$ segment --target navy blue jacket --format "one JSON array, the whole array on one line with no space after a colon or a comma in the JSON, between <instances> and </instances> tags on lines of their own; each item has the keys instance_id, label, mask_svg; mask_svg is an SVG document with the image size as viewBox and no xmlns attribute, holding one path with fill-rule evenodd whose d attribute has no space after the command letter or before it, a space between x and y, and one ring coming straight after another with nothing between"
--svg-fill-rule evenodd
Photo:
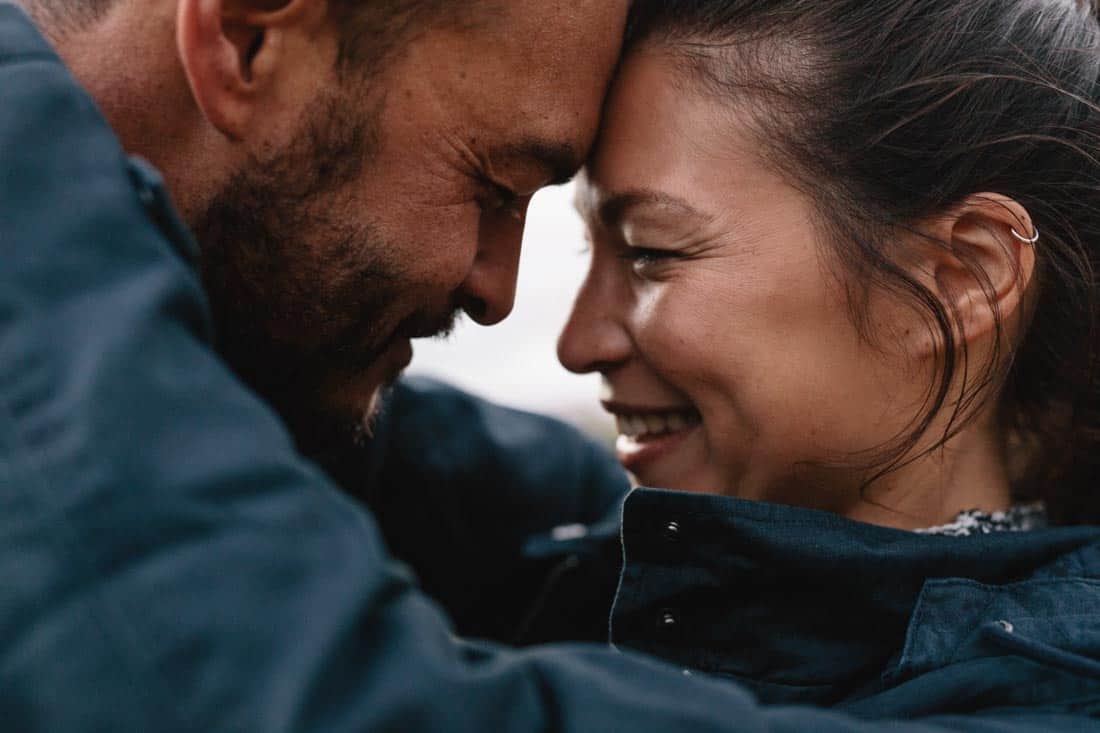
<instances>
[{"instance_id":1,"label":"navy blue jacket","mask_svg":"<svg viewBox=\"0 0 1100 733\"><path fill-rule=\"evenodd\" d=\"M910 694L908 704L836 711L810 706L764 706L741 685L599 646L545 646L522 651L457 639L447 619L392 558L372 517L299 456L275 414L233 378L211 348L209 313L193 263L196 248L174 215L154 170L127 160L100 114L19 10L0 3L0 717L4 730L33 731L632 731L1031 731L1095 729L1096 685L1082 659L1043 645L1044 658L1011 646L974 661L966 638L952 646L964 656L939 672L926 673L920 653L904 658L900 675L924 694L968 683L975 668L1031 690L1032 699L981 697L961 716L923 709ZM815 536L830 542L779 555L857 569L868 554L890 565L876 531ZM1092 587L1095 565L1085 562L1086 530L1075 530L1040 552L1065 555L1061 572L1024 583ZM1025 616L1011 613L1016 589L990 576L975 591L963 609L928 608L983 617L974 600L1025 630ZM1036 625L1049 616L1070 634L1062 611L1071 610L1079 627L1093 619L1081 596L1034 612ZM912 650L940 648L923 642L919 624ZM910 718L905 724L882 719L884 711Z\"/></svg>"}]
</instances>

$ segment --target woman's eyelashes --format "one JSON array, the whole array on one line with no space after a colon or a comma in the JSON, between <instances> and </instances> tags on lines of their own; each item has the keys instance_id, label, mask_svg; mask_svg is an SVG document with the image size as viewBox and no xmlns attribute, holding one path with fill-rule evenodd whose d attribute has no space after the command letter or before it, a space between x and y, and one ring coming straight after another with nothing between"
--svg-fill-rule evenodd
<instances>
[{"instance_id":1,"label":"woman's eyelashes","mask_svg":"<svg viewBox=\"0 0 1100 733\"><path fill-rule=\"evenodd\" d=\"M629 263L637 274L679 257L680 253L674 250L670 250L633 246L625 246L620 254L620 258Z\"/></svg>"}]
</instances>

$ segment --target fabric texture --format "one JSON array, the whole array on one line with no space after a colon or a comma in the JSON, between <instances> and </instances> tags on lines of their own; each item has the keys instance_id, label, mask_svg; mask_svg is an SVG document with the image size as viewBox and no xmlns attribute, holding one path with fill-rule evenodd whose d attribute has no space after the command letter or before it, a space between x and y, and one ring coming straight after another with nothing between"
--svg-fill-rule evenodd
<instances>
[{"instance_id":1,"label":"fabric texture","mask_svg":"<svg viewBox=\"0 0 1100 733\"><path fill-rule=\"evenodd\" d=\"M455 732L890 731L904 732L1096 730L1097 688L1086 655L1096 570L1089 530L1066 531L1007 555L1036 572L1010 579L985 567L976 578L944 578L922 584L912 637L889 690L833 710L807 705L764 705L741 684L598 645L552 645L523 650L458 639L447 619L388 550L374 517L300 456L274 413L235 379L211 348L210 314L193 262L194 244L178 221L155 170L128 160L96 108L18 7L0 2L0 588L0 721L11 731L198 731ZM763 507L739 507L719 520L744 524L746 548L762 540L770 512L776 525L789 527L769 559L783 573L811 560L835 576L846 557L874 556L869 572L905 562L908 599L921 569L956 568L947 549L906 559L905 541L952 542L941 537L906 540L872 530L844 539L850 529L813 516L818 544L800 544L797 526L809 517ZM659 573L672 559L658 554L656 518L667 519L661 497L637 491L625 502L626 572L616 605L616 643L641 647L652 643L630 625L647 619L647 580L628 573L651 563L660 598L677 599ZM709 588L753 565L755 551L677 581ZM983 646L978 637L987 607L1014 623L1013 645ZM839 657L828 682L847 692L854 664ZM808 662L778 665L780 679L798 679ZM745 618L769 632L789 621ZM937 667L941 648L953 648L952 665ZM902 608L895 608L884 633L896 631ZM954 616L969 622L946 627L935 619ZM1045 615L1037 597L1063 613ZM1053 582L1059 591L1044 597L1040 588ZM985 694L966 693L981 678ZM1063 639L1044 623L1054 617ZM1022 692L1001 698L1006 685ZM841 634L836 649L852 648Z\"/></svg>"}]
</instances>

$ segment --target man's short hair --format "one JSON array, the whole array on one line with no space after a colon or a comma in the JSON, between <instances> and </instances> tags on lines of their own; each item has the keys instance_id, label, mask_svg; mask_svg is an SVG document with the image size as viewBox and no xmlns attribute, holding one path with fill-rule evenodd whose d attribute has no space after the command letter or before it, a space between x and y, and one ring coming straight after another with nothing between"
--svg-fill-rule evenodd
<instances>
[{"instance_id":1,"label":"man's short hair","mask_svg":"<svg viewBox=\"0 0 1100 733\"><path fill-rule=\"evenodd\" d=\"M55 38L88 27L105 16L116 0L24 0L24 4L32 16L48 35Z\"/></svg>"},{"instance_id":2,"label":"man's short hair","mask_svg":"<svg viewBox=\"0 0 1100 733\"><path fill-rule=\"evenodd\" d=\"M338 63L342 72L352 72L358 70L377 71L417 32L428 28L466 26L483 22L490 14L489 7L498 13L503 6L500 0L470 0L463 2L445 0L329 0L336 25L340 29L341 39ZM55 39L85 29L103 19L117 0L24 0L24 4L46 33Z\"/></svg>"},{"instance_id":3,"label":"man's short hair","mask_svg":"<svg viewBox=\"0 0 1100 733\"><path fill-rule=\"evenodd\" d=\"M470 30L503 13L504 4L503 0L465 0L461 3L450 0L375 0L368 2L361 0L329 0L341 34L341 45L338 63L342 72L362 71L373 73L386 66L395 53L415 38L417 34L427 29L450 28Z\"/></svg>"}]
</instances>

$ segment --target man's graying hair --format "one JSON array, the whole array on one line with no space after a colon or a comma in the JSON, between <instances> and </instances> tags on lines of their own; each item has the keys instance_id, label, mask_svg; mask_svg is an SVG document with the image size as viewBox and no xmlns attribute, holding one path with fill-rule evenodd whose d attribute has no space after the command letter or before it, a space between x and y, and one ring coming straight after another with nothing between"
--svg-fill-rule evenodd
<instances>
[{"instance_id":1,"label":"man's graying hair","mask_svg":"<svg viewBox=\"0 0 1100 733\"><path fill-rule=\"evenodd\" d=\"M876 337L864 306L870 287L890 291L922 313L941 344L939 373L928 389L926 407L905 433L868 455L878 477L907 462L938 414L946 413L949 424L937 447L954 435L997 393L996 416L1012 441L1007 447L1018 499L1044 499L1054 518L1065 523L1100 522L1100 36L1094 0L636 0L629 28L630 43L666 54L680 64L687 86L714 98L747 105L767 158L816 203L828 252L844 274L855 325L872 343ZM1036 249L1035 309L1020 338L986 364L968 363L966 344L953 336L960 315L908 272L902 232L910 232L976 193L1006 194L1027 208L1042 237ZM997 313L997 334L1005 336L991 281L975 260L949 242L937 242L970 268Z\"/></svg>"}]
</instances>

